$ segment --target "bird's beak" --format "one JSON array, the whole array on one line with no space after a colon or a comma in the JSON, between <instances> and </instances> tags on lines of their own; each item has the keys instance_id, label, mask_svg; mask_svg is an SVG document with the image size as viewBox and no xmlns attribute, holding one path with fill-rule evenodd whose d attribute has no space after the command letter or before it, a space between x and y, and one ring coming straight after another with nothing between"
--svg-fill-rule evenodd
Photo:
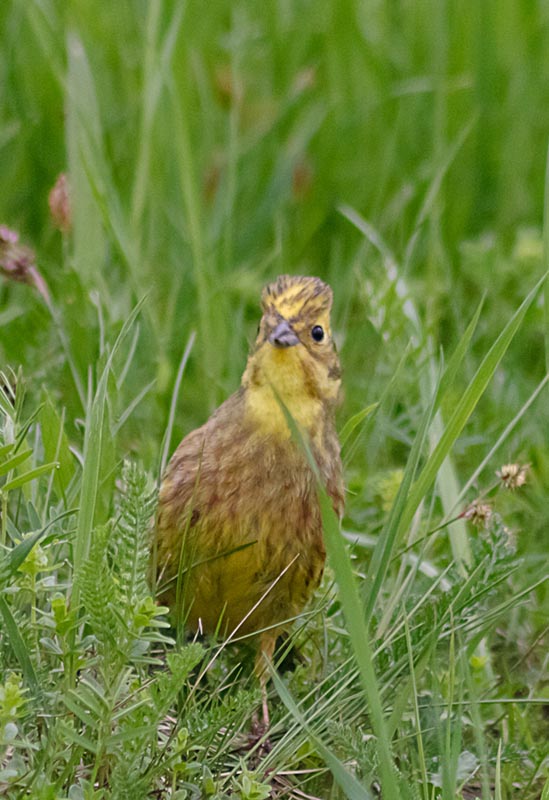
<instances>
[{"instance_id":1,"label":"bird's beak","mask_svg":"<svg viewBox=\"0 0 549 800\"><path fill-rule=\"evenodd\" d=\"M285 348L299 344L299 339L288 322L286 320L282 320L271 333L269 337L269 342L276 347L281 348Z\"/></svg>"}]
</instances>

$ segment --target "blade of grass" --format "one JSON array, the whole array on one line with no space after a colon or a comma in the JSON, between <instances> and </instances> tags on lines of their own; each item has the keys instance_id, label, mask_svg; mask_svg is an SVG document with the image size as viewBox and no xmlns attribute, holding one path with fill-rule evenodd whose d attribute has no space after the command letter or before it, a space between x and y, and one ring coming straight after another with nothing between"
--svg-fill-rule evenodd
<instances>
[{"instance_id":1,"label":"blade of grass","mask_svg":"<svg viewBox=\"0 0 549 800\"><path fill-rule=\"evenodd\" d=\"M341 211L361 232L382 255L388 276L393 281L397 294L402 300L402 312L411 324L415 339L419 342L425 338L422 328L420 317L410 299L410 293L404 279L398 276L398 265L396 259L377 230L353 210L344 206ZM453 382L467 350L481 313L483 302L481 301L447 366L439 387L434 408L438 409L439 404L447 389ZM444 509L451 507L459 490L455 468L450 458L446 457L440 467L436 479ZM454 556L459 564L470 562L470 553L465 525L459 518L448 532ZM423 373L420 382L423 402L426 407L433 392L433 382L436 369L434 359L430 356L427 373ZM433 449L442 434L443 426L440 411L434 414L429 436ZM428 195L427 201L433 204L440 185L441 175L434 195ZM423 221L423 217L419 217L418 227Z\"/></svg>"},{"instance_id":2,"label":"blade of grass","mask_svg":"<svg viewBox=\"0 0 549 800\"><path fill-rule=\"evenodd\" d=\"M411 490L400 524L400 531L406 530L410 524L416 511L435 479L439 469L467 422L521 324L527 311L548 276L544 276L536 284L510 319L484 358L475 375L459 401L440 439Z\"/></svg>"},{"instance_id":3,"label":"blade of grass","mask_svg":"<svg viewBox=\"0 0 549 800\"><path fill-rule=\"evenodd\" d=\"M459 484L456 469L453 461L448 455L442 463L436 478L436 483L446 520L449 519L458 502L460 494ZM448 364L439 388L439 403L448 388L453 384L459 368L466 354L473 334L476 328L484 302L484 297L479 304L475 313ZM464 570L466 565L470 565L472 559L466 526L463 519L457 516L449 526L448 535L454 559L459 569ZM440 407L434 417L430 437L433 450L441 437L444 429L444 423ZM429 397L432 390L433 359L431 358L426 380L421 382L422 391Z\"/></svg>"},{"instance_id":4,"label":"blade of grass","mask_svg":"<svg viewBox=\"0 0 549 800\"><path fill-rule=\"evenodd\" d=\"M456 376L468 350L473 335L477 327L478 323L484 304L484 298L482 298L473 316L452 355L448 361L443 375L439 383L437 401L437 407L438 407L448 388L452 386L455 380Z\"/></svg>"},{"instance_id":5,"label":"blade of grass","mask_svg":"<svg viewBox=\"0 0 549 800\"><path fill-rule=\"evenodd\" d=\"M100 484L100 469L108 383L114 357L131 329L144 303L143 298L134 308L123 326L111 351L99 380L95 396L89 399L86 417L86 425L84 443L84 463L82 475L80 502L80 510L74 546L74 568L77 574L88 555L92 533L95 508ZM73 585L73 599L76 604L78 596L78 583Z\"/></svg>"},{"instance_id":6,"label":"blade of grass","mask_svg":"<svg viewBox=\"0 0 549 800\"><path fill-rule=\"evenodd\" d=\"M406 641L409 664L414 712L418 753L422 783L422 788L424 800L429 800L428 780L425 753L421 725L421 719L419 710L417 686L412 644L409 626L405 608L402 609L405 625Z\"/></svg>"},{"instance_id":7,"label":"blade of grass","mask_svg":"<svg viewBox=\"0 0 549 800\"><path fill-rule=\"evenodd\" d=\"M495 779L494 792L494 800L503 800L502 787L501 766L502 744L502 740L500 737L498 744L498 749L496 759Z\"/></svg>"},{"instance_id":8,"label":"blade of grass","mask_svg":"<svg viewBox=\"0 0 549 800\"><path fill-rule=\"evenodd\" d=\"M362 682L363 688L372 719L373 730L378 740L382 790L390 797L400 797L392 755L382 707L367 626L358 588L344 540L341 535L339 525L330 499L322 488L319 493L326 548L336 579L340 598Z\"/></svg>"},{"instance_id":9,"label":"blade of grass","mask_svg":"<svg viewBox=\"0 0 549 800\"><path fill-rule=\"evenodd\" d=\"M143 399L152 389L156 384L156 379L154 379L145 386L143 388L132 400L124 411L120 415L117 420L113 425L113 435L115 436L123 426L135 409Z\"/></svg>"},{"instance_id":10,"label":"blade of grass","mask_svg":"<svg viewBox=\"0 0 549 800\"><path fill-rule=\"evenodd\" d=\"M382 392L377 402L377 405L367 417L364 425L355 438L353 442L349 444L343 458L344 467L350 462L367 427L372 424L377 413L378 409L382 408L385 402L393 390L398 384L398 380L404 371L405 365L407 364L411 349L409 344L405 349L389 381L384 387Z\"/></svg>"},{"instance_id":11,"label":"blade of grass","mask_svg":"<svg viewBox=\"0 0 549 800\"><path fill-rule=\"evenodd\" d=\"M18 488L35 479L54 470L59 468L58 462L54 462L45 464L30 470L4 484L1 491L5 494L17 488Z\"/></svg>"},{"instance_id":12,"label":"blade of grass","mask_svg":"<svg viewBox=\"0 0 549 800\"><path fill-rule=\"evenodd\" d=\"M49 461L59 462L59 469L52 473L48 486L48 490L44 499L43 506L44 519L47 519L54 482L59 498L66 500L66 490L75 472L75 464L65 431L65 408L59 416L48 394L43 390L45 399L40 416L40 429L45 458Z\"/></svg>"},{"instance_id":13,"label":"blade of grass","mask_svg":"<svg viewBox=\"0 0 549 800\"><path fill-rule=\"evenodd\" d=\"M32 453L32 449L28 449L10 458L0 465L0 476L6 474L29 458ZM5 446L10 449L14 448L12 444Z\"/></svg>"},{"instance_id":14,"label":"blade of grass","mask_svg":"<svg viewBox=\"0 0 549 800\"><path fill-rule=\"evenodd\" d=\"M431 212L440 191L443 181L460 150L469 136L477 121L478 117L476 114L463 127L459 132L453 142L447 147L447 151L427 190L423 203L418 212L415 222L414 231L408 243L404 260L405 267L410 264L416 244L419 240L419 236L413 235L419 232Z\"/></svg>"},{"instance_id":15,"label":"blade of grass","mask_svg":"<svg viewBox=\"0 0 549 800\"><path fill-rule=\"evenodd\" d=\"M364 420L380 405L376 402L369 405L354 415L346 422L340 435L340 439L341 449L343 449L347 441L357 427L361 425Z\"/></svg>"},{"instance_id":16,"label":"blade of grass","mask_svg":"<svg viewBox=\"0 0 549 800\"><path fill-rule=\"evenodd\" d=\"M136 236L141 236L142 218L145 202L149 173L153 125L162 83L162 77L156 62L156 53L158 33L161 15L161 3L157 0L151 0L148 5L148 11L144 28L143 79L140 110L139 133L137 140L140 149L137 154L135 174L132 191L131 206L131 218L132 228Z\"/></svg>"},{"instance_id":17,"label":"blade of grass","mask_svg":"<svg viewBox=\"0 0 549 800\"><path fill-rule=\"evenodd\" d=\"M22 0L18 0L28 18L30 26L38 43L44 54L44 64L49 67L59 84L63 85L65 77L62 50L59 46L57 34L60 27L58 16L53 5L49 3L46 10L41 3L36 2L27 3Z\"/></svg>"},{"instance_id":18,"label":"blade of grass","mask_svg":"<svg viewBox=\"0 0 549 800\"><path fill-rule=\"evenodd\" d=\"M349 800L374 800L373 794L360 784L352 774L346 769L344 765L332 752L312 729L300 711L287 688L275 670L271 667L271 676L278 694L285 706L311 738L316 748L328 766L335 780ZM401 797L398 793L389 797Z\"/></svg>"},{"instance_id":19,"label":"blade of grass","mask_svg":"<svg viewBox=\"0 0 549 800\"><path fill-rule=\"evenodd\" d=\"M448 513L455 506L459 491L459 484L456 469L452 458L448 454L440 465L436 478L436 487L444 512ZM459 569L464 573L466 566L470 566L472 558L465 521L461 517L457 517L448 527L448 536L454 561ZM435 449L444 431L444 423L440 407L434 416L429 435L430 448L431 452ZM433 362L431 361L427 375L421 382L421 389L426 401L432 391L432 372Z\"/></svg>"},{"instance_id":20,"label":"blade of grass","mask_svg":"<svg viewBox=\"0 0 549 800\"><path fill-rule=\"evenodd\" d=\"M545 371L549 375L549 148L548 146L545 167L545 190L543 200L543 259L546 271L546 277L544 291L545 348Z\"/></svg>"},{"instance_id":21,"label":"blade of grass","mask_svg":"<svg viewBox=\"0 0 549 800\"><path fill-rule=\"evenodd\" d=\"M508 437L529 408L549 381L549 373L542 380L518 412L508 424L496 442L464 485L459 494L454 505L454 509L465 496L469 490L474 484L487 465L491 462L495 454Z\"/></svg>"},{"instance_id":22,"label":"blade of grass","mask_svg":"<svg viewBox=\"0 0 549 800\"><path fill-rule=\"evenodd\" d=\"M490 781L488 767L489 762L486 747L486 735L483 722L478 703L477 691L477 687L467 659L463 659L463 668L465 672L465 680L467 687L470 700L469 706L473 727L474 738L481 767L480 774L483 800L491 800Z\"/></svg>"},{"instance_id":23,"label":"blade of grass","mask_svg":"<svg viewBox=\"0 0 549 800\"><path fill-rule=\"evenodd\" d=\"M20 633L16 622L4 597L0 594L0 613L4 620L4 624L14 652L16 657L19 662L24 678L34 695L38 695L41 691L39 682L35 671L25 642Z\"/></svg>"},{"instance_id":24,"label":"blade of grass","mask_svg":"<svg viewBox=\"0 0 549 800\"><path fill-rule=\"evenodd\" d=\"M117 379L117 387L119 391L121 389L130 370L137 348L139 337L141 332L140 325L136 324L133 336L132 337L127 356L124 364Z\"/></svg>"},{"instance_id":25,"label":"blade of grass","mask_svg":"<svg viewBox=\"0 0 549 800\"><path fill-rule=\"evenodd\" d=\"M106 308L108 291L101 267L105 260L106 244L106 230L110 232L126 262L129 278L135 294L139 298L144 297L147 287L143 279L141 253L136 239L131 236L120 194L113 178L111 165L105 149L95 78L84 45L75 30L68 34L67 45L69 59L67 147L72 181L79 188L75 201L74 226L74 261L85 285L91 288L98 287ZM155 318L149 305L144 312L153 333L157 334Z\"/></svg>"},{"instance_id":26,"label":"blade of grass","mask_svg":"<svg viewBox=\"0 0 549 800\"><path fill-rule=\"evenodd\" d=\"M158 45L158 33L161 19L162 3L158 0L152 0L149 5L145 28L145 36L142 101L138 136L139 150L136 161L136 168L131 200L131 222L134 233L140 240L142 229L142 220L148 192L155 116L166 76L171 64L172 57L183 16L185 4L177 4L163 41Z\"/></svg>"},{"instance_id":27,"label":"blade of grass","mask_svg":"<svg viewBox=\"0 0 549 800\"><path fill-rule=\"evenodd\" d=\"M50 527L63 519L76 513L78 509L71 509L60 514L49 522L43 527L25 538L10 550L7 560L7 576L14 574L19 567L25 560L32 549L44 536Z\"/></svg>"},{"instance_id":28,"label":"blade of grass","mask_svg":"<svg viewBox=\"0 0 549 800\"><path fill-rule=\"evenodd\" d=\"M159 476L163 475L166 466L171 446L171 441L176 410L180 387L184 372L194 344L196 336L194 331L192 331L181 358L172 394L169 413L164 435L160 451L161 455Z\"/></svg>"},{"instance_id":29,"label":"blade of grass","mask_svg":"<svg viewBox=\"0 0 549 800\"><path fill-rule=\"evenodd\" d=\"M217 309L215 314L210 299L214 281L212 256L207 256L203 215L203 205L192 151L189 115L190 103L181 103L179 93L172 76L168 82L173 109L175 139L177 146L177 159L183 196L191 249L194 278L197 292L200 342L204 355L203 362L206 366L205 379L205 396L209 407L214 408L216 395L214 379L219 377L220 348L213 343L222 339L211 334L218 328L217 321L220 316ZM185 95L184 102L189 99Z\"/></svg>"},{"instance_id":30,"label":"blade of grass","mask_svg":"<svg viewBox=\"0 0 549 800\"><path fill-rule=\"evenodd\" d=\"M101 268L105 259L106 246L103 225L84 165L84 154L91 149L91 142L99 148L102 136L99 110L92 72L82 43L75 31L68 34L66 46L68 60L67 83L67 110L66 141L71 188L71 207L73 231L73 265L88 288L100 287L104 290Z\"/></svg>"},{"instance_id":31,"label":"blade of grass","mask_svg":"<svg viewBox=\"0 0 549 800\"><path fill-rule=\"evenodd\" d=\"M338 588L338 592L363 688L370 712L374 733L378 741L378 752L382 790L389 797L400 797L400 793L381 701L368 629L358 587L350 559L331 500L325 490L313 455L307 441L273 386L273 392L285 417L292 436L302 449L316 478L323 527L324 539L329 560L334 572Z\"/></svg>"},{"instance_id":32,"label":"blade of grass","mask_svg":"<svg viewBox=\"0 0 549 800\"><path fill-rule=\"evenodd\" d=\"M367 592L365 607L366 621L370 621L380 589L390 564L393 549L402 529L402 517L407 506L407 501L418 467L420 458L424 450L429 428L433 415L438 391L434 391L431 405L425 408L404 472L397 494L386 523L378 539L371 561L366 582Z\"/></svg>"},{"instance_id":33,"label":"blade of grass","mask_svg":"<svg viewBox=\"0 0 549 800\"><path fill-rule=\"evenodd\" d=\"M444 755L441 762L442 772L442 794L443 800L454 800L456 793L457 772L461 738L461 715L459 711L461 703L461 690L459 700L455 701L456 684L460 685L456 675L457 664L455 646L455 636L453 628L450 633L450 638L448 660L448 668L447 709L443 740L444 744L442 750ZM453 714L456 701L458 707Z\"/></svg>"}]
</instances>

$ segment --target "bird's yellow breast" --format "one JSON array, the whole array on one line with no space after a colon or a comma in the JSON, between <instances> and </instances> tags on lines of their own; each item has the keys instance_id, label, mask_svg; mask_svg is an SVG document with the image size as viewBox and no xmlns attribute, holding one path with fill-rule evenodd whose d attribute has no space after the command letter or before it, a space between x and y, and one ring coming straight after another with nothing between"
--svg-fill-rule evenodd
<instances>
[{"instance_id":1,"label":"bird's yellow breast","mask_svg":"<svg viewBox=\"0 0 549 800\"><path fill-rule=\"evenodd\" d=\"M306 431L313 432L319 431L325 414L322 398L317 388L319 375L314 374L315 365L310 363L304 348L299 346L281 350L274 348L268 344L254 354L245 396L245 413L259 434L284 439L290 438L291 434L283 408L284 406L299 427Z\"/></svg>"}]
</instances>

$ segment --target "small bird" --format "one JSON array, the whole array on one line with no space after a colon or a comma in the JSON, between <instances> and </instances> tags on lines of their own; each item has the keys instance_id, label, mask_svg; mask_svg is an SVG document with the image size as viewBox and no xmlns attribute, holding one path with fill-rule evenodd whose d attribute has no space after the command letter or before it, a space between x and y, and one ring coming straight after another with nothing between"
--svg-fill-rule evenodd
<instances>
[{"instance_id":1,"label":"small bird","mask_svg":"<svg viewBox=\"0 0 549 800\"><path fill-rule=\"evenodd\" d=\"M257 634L259 645L256 666L262 685L264 722L268 728L265 658L272 659L277 638L301 611L320 582L324 570L325 552L316 478L302 446L292 434L288 421L288 412L302 434L316 462L318 474L340 518L345 504L339 443L334 418L340 392L341 372L330 326L332 289L318 278L283 275L265 287L261 295L262 317L239 390L227 399L201 427L188 434L176 449L162 478L156 524L156 556L160 597L191 630L220 635Z\"/></svg>"}]
</instances>

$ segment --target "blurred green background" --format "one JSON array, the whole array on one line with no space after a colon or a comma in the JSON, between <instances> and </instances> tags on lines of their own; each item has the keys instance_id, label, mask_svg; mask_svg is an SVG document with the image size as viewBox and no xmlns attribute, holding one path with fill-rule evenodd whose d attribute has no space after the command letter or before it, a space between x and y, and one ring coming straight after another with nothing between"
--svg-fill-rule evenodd
<instances>
[{"instance_id":1,"label":"blurred green background","mask_svg":"<svg viewBox=\"0 0 549 800\"><path fill-rule=\"evenodd\" d=\"M441 373L484 297L478 326L428 436L431 453L487 351L546 268L543 220L549 121L549 4L532 0L369 0L275 0L263 2L128 0L105 4L84 0L3 0L0 8L0 221L34 251L34 263L50 294L40 293L30 273L17 283L0 256L0 371L21 367L27 402L19 420L30 417L43 401L39 425L59 431L66 483L75 499L90 478L68 451L82 457L88 388L97 385L117 336L138 302L143 301L137 323L117 353L104 396L105 432L97 507L80 528L108 517L113 505L112 489L122 459L130 454L157 476L167 427L174 422L166 453L237 387L258 322L260 288L281 272L319 275L334 287L334 329L345 373L338 427L371 404L380 403L343 449L349 491L345 529L359 536L353 562L361 582L400 482L409 453ZM493 492L501 523L497 545L515 540L522 562L500 552L485 572L504 595L491 594L479 634L469 633L472 711L480 756L485 732L506 728L508 798L520 772L522 797L534 797L543 752L533 768L525 754L548 739L542 704L518 712L511 703L496 721L475 699L499 690L506 699L548 691L535 655L547 629L548 484L549 480L547 374L549 317L538 295L431 489L429 485L416 522L422 535L460 510L481 491ZM425 546L423 572L392 561L379 595L379 637L386 631L401 590L411 609L417 592L429 621L431 580L451 563L460 542L490 561L491 541L460 519ZM61 172L69 176L71 222L63 234L52 221L47 198ZM43 483L24 497L40 509L40 524L68 503L63 493ZM497 489L495 471L510 461L531 465L527 486L515 493ZM330 665L347 663L339 610L311 639L331 638ZM423 683L436 699L447 681L448 653L438 654L432 646L433 670ZM377 665L386 697L392 698L397 681L384 669L382 640ZM55 458L36 431L31 425L36 465ZM347 719L353 731L365 708L360 696ZM484 636L495 670L475 650ZM512 667L525 661L531 670L518 683ZM499 744L495 733L487 745L492 769ZM27 532L39 517L29 512L17 524ZM404 753L413 737L405 723L399 746ZM298 674L296 693L308 699L309 685ZM499 558L514 565L499 584ZM481 614L471 578L471 614ZM326 716L326 730L337 744L339 733ZM445 740L457 763L460 745ZM461 577L451 577L458 595Z\"/></svg>"},{"instance_id":2,"label":"blurred green background","mask_svg":"<svg viewBox=\"0 0 549 800\"><path fill-rule=\"evenodd\" d=\"M178 400L173 441L200 423L238 384L258 319L261 286L280 272L316 274L332 283L335 294L335 326L345 373L345 396L340 421L392 390L353 460L360 478L403 464L423 402L417 378L439 352L451 353L483 295L486 301L461 381L465 387L483 354L543 270L543 195L549 120L549 11L543 3L528 2L318 2L226 3L123 2L99 8L90 2L11 1L1 7L0 220L36 251L36 265L51 291L51 309L31 287L6 280L0 284L0 361L25 370L31 396L44 385L67 410L68 437L77 445L86 384L136 302L146 297L128 369L111 401L111 415L124 420L119 433L120 453L135 452L151 468L157 467L178 365L193 331L197 332ZM537 303L454 453L464 481L545 374L543 307ZM542 401L505 443L501 458L533 461L541 483L549 474L545 445L549 413ZM73 228L62 237L49 217L48 194L61 171L69 174ZM391 380L407 346L410 353L396 380ZM547 518L536 503L541 531Z\"/></svg>"}]
</instances>

